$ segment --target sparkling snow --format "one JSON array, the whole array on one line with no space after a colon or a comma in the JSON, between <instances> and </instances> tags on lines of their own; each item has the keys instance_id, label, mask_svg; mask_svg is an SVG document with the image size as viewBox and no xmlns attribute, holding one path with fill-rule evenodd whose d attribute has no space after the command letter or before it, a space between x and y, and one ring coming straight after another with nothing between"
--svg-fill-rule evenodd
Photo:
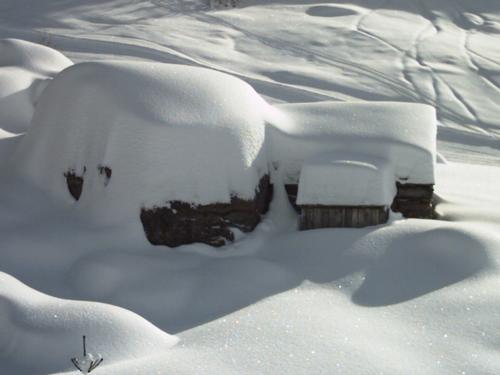
<instances>
[{"instance_id":1,"label":"sparkling snow","mask_svg":"<svg viewBox=\"0 0 500 375\"><path fill-rule=\"evenodd\" d=\"M255 232L218 251L204 245L185 246L174 251L149 245L135 223L107 226L81 219L45 191L3 169L0 178L0 374L77 374L69 359L81 353L81 335L88 335L90 352L102 354L105 362L91 374L291 374L373 373L396 374L500 374L499 346L500 220L500 115L500 9L497 1L406 0L383 2L356 0L337 2L240 0L237 9L211 10L205 0L169 1L63 1L4 0L0 2L0 37L24 39L54 47L76 62L110 59L174 63L212 68L244 79L271 103L299 103L323 101L409 101L434 105L437 113L439 162L435 173L438 220L403 220L394 216L387 225L362 229L296 231L296 216L279 188L270 212ZM33 97L38 97L45 85L32 85L35 79L45 80L72 63L47 49L32 61L51 60L49 71L28 66L22 71L0 64L0 159L5 162L19 143L33 113ZM14 91L17 100L3 106ZM0 62L7 55L2 44ZM37 47L30 45L26 50L36 53Z\"/></svg>"}]
</instances>

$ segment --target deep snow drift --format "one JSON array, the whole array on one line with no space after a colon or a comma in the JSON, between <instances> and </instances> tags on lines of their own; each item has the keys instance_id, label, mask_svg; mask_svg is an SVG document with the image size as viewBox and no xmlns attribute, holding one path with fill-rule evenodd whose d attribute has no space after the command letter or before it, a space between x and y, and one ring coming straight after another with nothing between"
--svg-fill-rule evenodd
<instances>
[{"instance_id":1,"label":"deep snow drift","mask_svg":"<svg viewBox=\"0 0 500 375\"><path fill-rule=\"evenodd\" d=\"M125 372L171 374L276 374L331 373L331 368L351 374L378 372L398 374L410 371L415 374L468 373L496 373L500 367L497 354L498 329L499 235L489 216L476 216L475 222L455 222L420 220L397 220L387 225L373 228L305 231L279 230L280 222L286 218L286 197L282 194L277 196L270 213L255 236L250 236L219 253L201 245L188 246L176 251L159 251L120 229L103 231L81 227L71 216L59 211L42 222L36 217L22 222L29 231L21 240L15 230L7 231L2 239L2 268L53 294L88 300L104 301L133 310L167 331L176 333L181 342L172 349L122 362L122 356L107 362L95 374L121 374ZM495 183L494 189L500 188L500 170L496 167L478 171L472 167L457 166L453 175L439 178L438 193L450 199L439 211L443 214L460 212L467 218L467 207L452 194L444 194L456 178L487 172ZM27 203L38 206L36 194L26 203L26 195L17 196L3 187L1 205L7 210L14 195L14 207L28 209ZM489 208L475 205L474 194L482 191L462 191L461 200L475 206L477 214ZM69 366L55 353L46 365L61 372ZM72 351L80 352L80 332L70 332ZM58 300L49 300L47 305L55 310L61 309ZM114 350L101 346L98 351L106 358ZM35 319L45 310L35 307L31 310ZM9 362L13 374L23 367ZM10 303L21 300L19 296L9 294ZM34 322L35 327L46 323L41 319ZM7 220L2 219L3 228L8 228Z\"/></svg>"},{"instance_id":2,"label":"deep snow drift","mask_svg":"<svg viewBox=\"0 0 500 375\"><path fill-rule=\"evenodd\" d=\"M228 203L233 195L243 199L253 199L260 178L267 173L267 160L264 148L264 114L268 105L248 84L231 76L206 69L166 64L123 62L80 63L62 72L49 84L39 102L33 120L33 124L13 156L10 168L27 180L52 194L69 202L73 201L67 190L64 174L69 171L84 178L82 195L76 207L88 211L94 220L111 221L137 219L141 206L149 207L177 200L195 204ZM109 168L109 177L101 173L104 167Z\"/></svg>"}]
</instances>

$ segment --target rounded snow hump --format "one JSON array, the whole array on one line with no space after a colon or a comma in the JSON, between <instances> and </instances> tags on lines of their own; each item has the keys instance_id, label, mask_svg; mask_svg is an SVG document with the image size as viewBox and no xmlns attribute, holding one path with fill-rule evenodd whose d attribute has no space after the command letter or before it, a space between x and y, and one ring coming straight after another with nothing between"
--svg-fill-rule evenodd
<instances>
[{"instance_id":1,"label":"rounded snow hump","mask_svg":"<svg viewBox=\"0 0 500 375\"><path fill-rule=\"evenodd\" d=\"M141 207L165 204L170 201L181 201L196 204L227 203L235 196L242 199L252 199L262 176L268 173L264 147L265 128L264 113L269 106L248 84L230 75L202 68L158 63L130 62L89 62L75 65L61 72L46 88L37 106L32 127L21 142L12 161L14 167L22 176L41 188L101 220L114 221L137 216Z\"/></svg>"},{"instance_id":2,"label":"rounded snow hump","mask_svg":"<svg viewBox=\"0 0 500 375\"><path fill-rule=\"evenodd\" d=\"M0 39L0 130L14 134L22 133L28 129L33 115L35 105L41 93L50 79L62 70L72 65L71 61L58 51L46 46L16 39Z\"/></svg>"}]
</instances>

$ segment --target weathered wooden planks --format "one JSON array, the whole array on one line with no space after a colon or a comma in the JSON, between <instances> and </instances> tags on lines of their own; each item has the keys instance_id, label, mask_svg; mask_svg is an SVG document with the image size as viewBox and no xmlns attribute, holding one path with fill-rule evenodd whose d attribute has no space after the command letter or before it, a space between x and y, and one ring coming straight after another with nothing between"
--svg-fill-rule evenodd
<instances>
[{"instance_id":1,"label":"weathered wooden planks","mask_svg":"<svg viewBox=\"0 0 500 375\"><path fill-rule=\"evenodd\" d=\"M310 206L296 206L296 200L298 185L285 185L291 203L301 215L300 222L300 229L304 230L317 228L340 227L363 227L373 225L378 225L387 222L389 210L385 207L357 206L324 206L320 205ZM434 211L432 203L434 190L432 184L404 184L397 182L397 193L391 207L392 211L402 213L405 218L419 218L430 219L434 217Z\"/></svg>"},{"instance_id":2,"label":"weathered wooden planks","mask_svg":"<svg viewBox=\"0 0 500 375\"><path fill-rule=\"evenodd\" d=\"M346 227L357 228L382 224L387 222L389 215L389 208L382 206L327 206L316 205L312 206L301 206L300 229L304 230L321 228L342 227Z\"/></svg>"}]
</instances>

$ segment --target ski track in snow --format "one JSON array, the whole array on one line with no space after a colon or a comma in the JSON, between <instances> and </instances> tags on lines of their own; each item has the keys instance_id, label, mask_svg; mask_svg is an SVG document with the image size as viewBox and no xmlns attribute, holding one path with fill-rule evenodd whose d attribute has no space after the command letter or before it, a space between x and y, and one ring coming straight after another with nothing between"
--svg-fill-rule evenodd
<instances>
[{"instance_id":1,"label":"ski track in snow","mask_svg":"<svg viewBox=\"0 0 500 375\"><path fill-rule=\"evenodd\" d=\"M422 9L422 16L426 18L429 22L429 26L422 30L412 44L413 48L403 50L386 40L365 31L363 31L377 40L404 54L403 61L403 66L407 67L406 59L411 59L424 68L429 70L432 77L435 96L433 103L438 111L438 118L442 118L444 111L444 114L458 123L463 123L468 120L454 113L450 113L446 105L442 105L442 99L439 94L440 90L436 87L438 82L446 86L453 96L466 110L475 123L475 125L463 124L469 131L478 132L494 138L494 135L489 132L484 128L488 126L481 121L478 113L474 107L463 95L444 79L428 65L419 53L419 45L423 44L429 36L424 37L431 29L434 35L438 33L440 29L435 23L435 19L426 8L425 4L422 1L418 3ZM498 89L498 84L491 80L486 76L480 74L481 68L475 63L470 55L471 52L468 43L472 30L462 30L463 38L463 57L468 61L472 71L477 73L483 79L496 89ZM405 68L403 72L407 81L413 84L415 89L420 95L424 101L429 98L420 91L408 74ZM414 59L412 56L412 51L417 55ZM362 30L361 23L357 28Z\"/></svg>"},{"instance_id":2,"label":"ski track in snow","mask_svg":"<svg viewBox=\"0 0 500 375\"><path fill-rule=\"evenodd\" d=\"M202 67L215 70L233 75L243 79L252 85L252 86L265 95L266 91L279 91L283 93L285 97L290 97L297 101L313 101L332 100L337 101L342 100L343 96L333 93L329 95L322 93L316 92L312 89L306 88L301 88L288 84L264 79L248 74L233 71L217 65L189 56L166 45L159 45L153 42L140 39L127 37L118 41L114 40L112 41L106 40L107 35L97 35L93 38L71 36L50 32L51 39L55 44L63 46L73 51L79 49L84 52L89 50L94 51L112 51L116 55L132 56L136 58L168 63L181 64ZM37 35L34 33L27 33L23 30L3 28L4 32L8 35L12 35L16 37L24 37L31 40ZM144 45L151 45L155 47L148 47ZM100 36L101 39L94 38ZM133 39L134 43L130 43Z\"/></svg>"},{"instance_id":3,"label":"ski track in snow","mask_svg":"<svg viewBox=\"0 0 500 375\"><path fill-rule=\"evenodd\" d=\"M302 56L312 55L313 60L325 65L340 68L346 71L350 71L378 82L398 93L402 100L421 102L434 105L438 112L438 116L442 121L448 119L467 131L462 135L466 138L472 133L479 133L495 139L495 128L491 129L481 121L479 115L474 107L455 87L431 67L419 53L420 48L430 36L429 31L440 33L440 28L435 19L427 9L424 3L420 2L422 9L422 17L428 20L429 25L422 30L412 44L410 48L403 50L391 42L369 32L363 28L363 21L380 8L373 9L360 16L354 28L357 32L379 43L387 46L401 55L403 69L402 74L406 81L401 81L388 76L376 69L354 62L322 53L316 50L311 51L287 40L275 37L271 38L261 33L247 30L219 17L206 13L193 15L198 19L223 25L240 32L247 37L271 48L287 53L296 58ZM421 66L426 73L431 75L433 82L434 94L430 95L418 89L408 74L406 68L405 59L410 59ZM453 98L466 112L469 116L465 117L445 103L449 97L442 97L442 91L437 86L442 85L451 94ZM459 46L463 51L463 58L469 61L466 44L469 31L464 31L463 45ZM411 57L414 49L416 56ZM482 79L490 80L481 75ZM496 86L493 82L489 83Z\"/></svg>"},{"instance_id":4,"label":"ski track in snow","mask_svg":"<svg viewBox=\"0 0 500 375\"><path fill-rule=\"evenodd\" d=\"M362 26L365 20L388 4L387 0L380 2L376 7L360 14L355 25L355 31L378 44L384 45L401 55L402 79L397 79L365 64L341 58L333 54L322 52L317 49L310 49L288 40L275 36L268 36L263 33L240 26L226 19L223 13L209 11L206 6L195 6L192 1L187 5L181 2L163 2L158 0L151 3L167 10L168 17L184 16L197 20L201 23L219 25L238 32L246 38L274 50L287 54L293 59L309 56L312 60L326 67L330 66L368 78L399 94L399 100L422 102L433 105L437 108L439 117L442 121L450 120L457 126L465 128L464 138L471 132L477 132L481 127L483 133L495 137L496 128L490 129L482 123L475 108L452 84L442 77L419 55L420 45L425 44L432 26L437 34L441 28L436 23L436 15L429 11L423 0L416 4L421 8L420 16L429 21L429 29L424 28L407 49L402 49L390 41L368 31ZM215 64L202 57L187 55L164 43L160 44L140 38L134 40L129 34L111 41L98 40L98 38L109 39L109 34L95 34L92 38L85 36L81 45L93 50L89 42L102 49L106 46L110 52L126 47L126 52L158 61L167 61L207 67L233 74L248 81L265 95L283 90L281 96L290 97L293 101L350 100L341 93L319 91L315 89L313 80L307 85L299 86L257 76L246 71L230 69L219 64ZM423 92L413 81L430 74L433 83L434 93ZM446 89L452 97L468 114L466 118L447 104L448 96L443 97L438 85ZM411 62L420 65L422 69L413 80L407 66ZM53 31L49 31L53 41L57 44L61 38L68 38L68 35L63 35ZM464 41L464 57L473 63L468 54L467 41L469 30ZM499 85L482 75L481 77L497 90ZM79 44L75 36L71 43Z\"/></svg>"},{"instance_id":5,"label":"ski track in snow","mask_svg":"<svg viewBox=\"0 0 500 375\"><path fill-rule=\"evenodd\" d=\"M475 123L482 125L478 115L473 106L450 84L440 77L425 61L418 53L420 44L424 43L429 36L424 37L430 29L436 34L438 33L438 28L426 9L424 3L419 2L423 9L422 15L427 14L429 25L420 32L412 43L410 48L405 50L400 48L396 45L368 31L363 28L363 21L379 9L375 9L362 16L357 23L356 28L357 31L387 46L402 55L403 74L407 82L411 84L423 102L434 105L439 111L439 117L443 117L443 112L453 120L459 122L463 122L464 118L447 110L443 111L444 105L440 105L442 100L439 95L439 91L436 87L436 80L447 86L452 93L455 99L463 105L473 119ZM408 63L405 61L409 59L419 64L423 68L429 71L433 81L434 93L434 98L430 97L419 89L407 72ZM464 57L467 57L467 39L469 36L469 32L464 30ZM475 131L482 128L477 126L464 125L470 130ZM473 63L472 59L468 58L474 71L479 71L479 68ZM416 57L411 56L414 51L416 53ZM487 77L482 76L482 78L489 81ZM486 130L478 130L487 134Z\"/></svg>"}]
</instances>

